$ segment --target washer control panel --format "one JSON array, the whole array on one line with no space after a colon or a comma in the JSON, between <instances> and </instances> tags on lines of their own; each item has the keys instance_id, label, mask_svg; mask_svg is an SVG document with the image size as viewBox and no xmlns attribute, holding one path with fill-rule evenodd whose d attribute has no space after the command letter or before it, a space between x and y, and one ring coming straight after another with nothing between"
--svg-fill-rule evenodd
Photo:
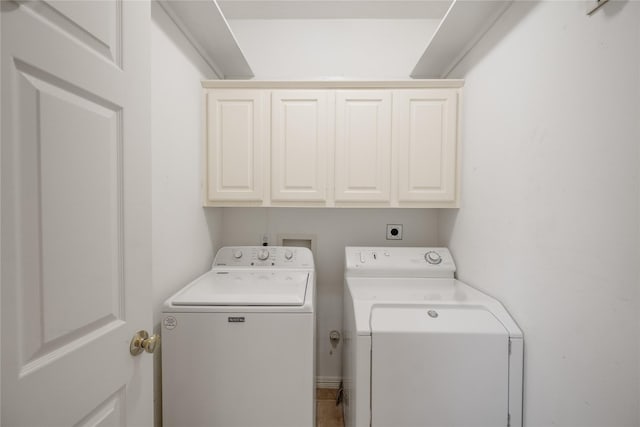
<instances>
[{"instance_id":1,"label":"washer control panel","mask_svg":"<svg viewBox=\"0 0 640 427\"><path fill-rule=\"evenodd\" d=\"M456 269L452 256L447 248L437 247L345 247L346 263L346 275L381 277L439 277L443 278L453 277Z\"/></svg>"},{"instance_id":2,"label":"washer control panel","mask_svg":"<svg viewBox=\"0 0 640 427\"><path fill-rule=\"evenodd\" d=\"M266 267L283 268L312 268L314 265L312 253L308 248L298 247L266 246L230 246L219 249L213 262L213 266L233 266L250 268L255 267L265 268Z\"/></svg>"}]
</instances>

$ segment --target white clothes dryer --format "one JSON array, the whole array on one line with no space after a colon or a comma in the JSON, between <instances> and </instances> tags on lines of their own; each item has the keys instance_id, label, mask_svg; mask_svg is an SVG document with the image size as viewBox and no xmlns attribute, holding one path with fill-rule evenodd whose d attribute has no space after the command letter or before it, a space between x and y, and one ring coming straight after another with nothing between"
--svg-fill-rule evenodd
<instances>
[{"instance_id":1,"label":"white clothes dryer","mask_svg":"<svg viewBox=\"0 0 640 427\"><path fill-rule=\"evenodd\" d=\"M241 247L221 247L216 256L211 270L195 280L165 302L162 315L162 363L163 425L185 427L200 426L221 427L314 426L315 420L315 273L312 253L305 247Z\"/></svg>"},{"instance_id":2,"label":"white clothes dryer","mask_svg":"<svg viewBox=\"0 0 640 427\"><path fill-rule=\"evenodd\" d=\"M347 247L345 276L343 373L344 387L343 401L346 427L443 427L491 427L522 426L523 334L502 305L494 299L454 278L455 264L447 248Z\"/></svg>"}]
</instances>

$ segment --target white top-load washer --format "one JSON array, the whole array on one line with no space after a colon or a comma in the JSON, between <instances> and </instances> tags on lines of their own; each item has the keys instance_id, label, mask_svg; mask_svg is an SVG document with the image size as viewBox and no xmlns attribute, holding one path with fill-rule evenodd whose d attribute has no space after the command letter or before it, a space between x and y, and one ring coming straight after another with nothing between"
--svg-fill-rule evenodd
<instances>
[{"instance_id":1,"label":"white top-load washer","mask_svg":"<svg viewBox=\"0 0 640 427\"><path fill-rule=\"evenodd\" d=\"M523 338L521 330L499 302L454 278L455 264L447 248L346 247L344 316L344 406L346 426L399 427L490 427L522 425Z\"/></svg>"},{"instance_id":2,"label":"white top-load washer","mask_svg":"<svg viewBox=\"0 0 640 427\"><path fill-rule=\"evenodd\" d=\"M163 425L185 427L197 426L220 427L314 426L315 419L315 273L312 253L305 247L245 247L221 247L216 256L211 270L195 280L166 301L162 311L162 361Z\"/></svg>"}]
</instances>

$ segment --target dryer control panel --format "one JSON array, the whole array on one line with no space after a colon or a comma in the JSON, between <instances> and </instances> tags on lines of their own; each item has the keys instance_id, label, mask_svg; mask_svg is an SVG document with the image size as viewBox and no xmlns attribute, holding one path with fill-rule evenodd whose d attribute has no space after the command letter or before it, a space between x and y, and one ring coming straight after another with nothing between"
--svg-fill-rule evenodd
<instances>
[{"instance_id":1,"label":"dryer control panel","mask_svg":"<svg viewBox=\"0 0 640 427\"><path fill-rule=\"evenodd\" d=\"M453 278L456 268L452 256L447 248L437 247L345 247L346 261L346 275L357 276L386 277L413 277L436 278Z\"/></svg>"},{"instance_id":2,"label":"dryer control panel","mask_svg":"<svg viewBox=\"0 0 640 427\"><path fill-rule=\"evenodd\" d=\"M253 267L266 268L272 267L277 268L304 268L306 269L314 267L313 255L308 248L298 247L268 246L231 246L221 248L217 253L213 263L213 267L219 266L240 267L249 268Z\"/></svg>"}]
</instances>

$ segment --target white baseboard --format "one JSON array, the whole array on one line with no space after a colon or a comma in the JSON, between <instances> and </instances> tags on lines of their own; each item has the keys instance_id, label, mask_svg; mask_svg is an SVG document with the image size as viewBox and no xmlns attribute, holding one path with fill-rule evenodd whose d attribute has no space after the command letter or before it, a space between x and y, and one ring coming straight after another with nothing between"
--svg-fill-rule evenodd
<instances>
[{"instance_id":1,"label":"white baseboard","mask_svg":"<svg viewBox=\"0 0 640 427\"><path fill-rule=\"evenodd\" d=\"M316 379L316 388L337 389L339 388L342 379L343 378L339 377L318 376Z\"/></svg>"}]
</instances>

